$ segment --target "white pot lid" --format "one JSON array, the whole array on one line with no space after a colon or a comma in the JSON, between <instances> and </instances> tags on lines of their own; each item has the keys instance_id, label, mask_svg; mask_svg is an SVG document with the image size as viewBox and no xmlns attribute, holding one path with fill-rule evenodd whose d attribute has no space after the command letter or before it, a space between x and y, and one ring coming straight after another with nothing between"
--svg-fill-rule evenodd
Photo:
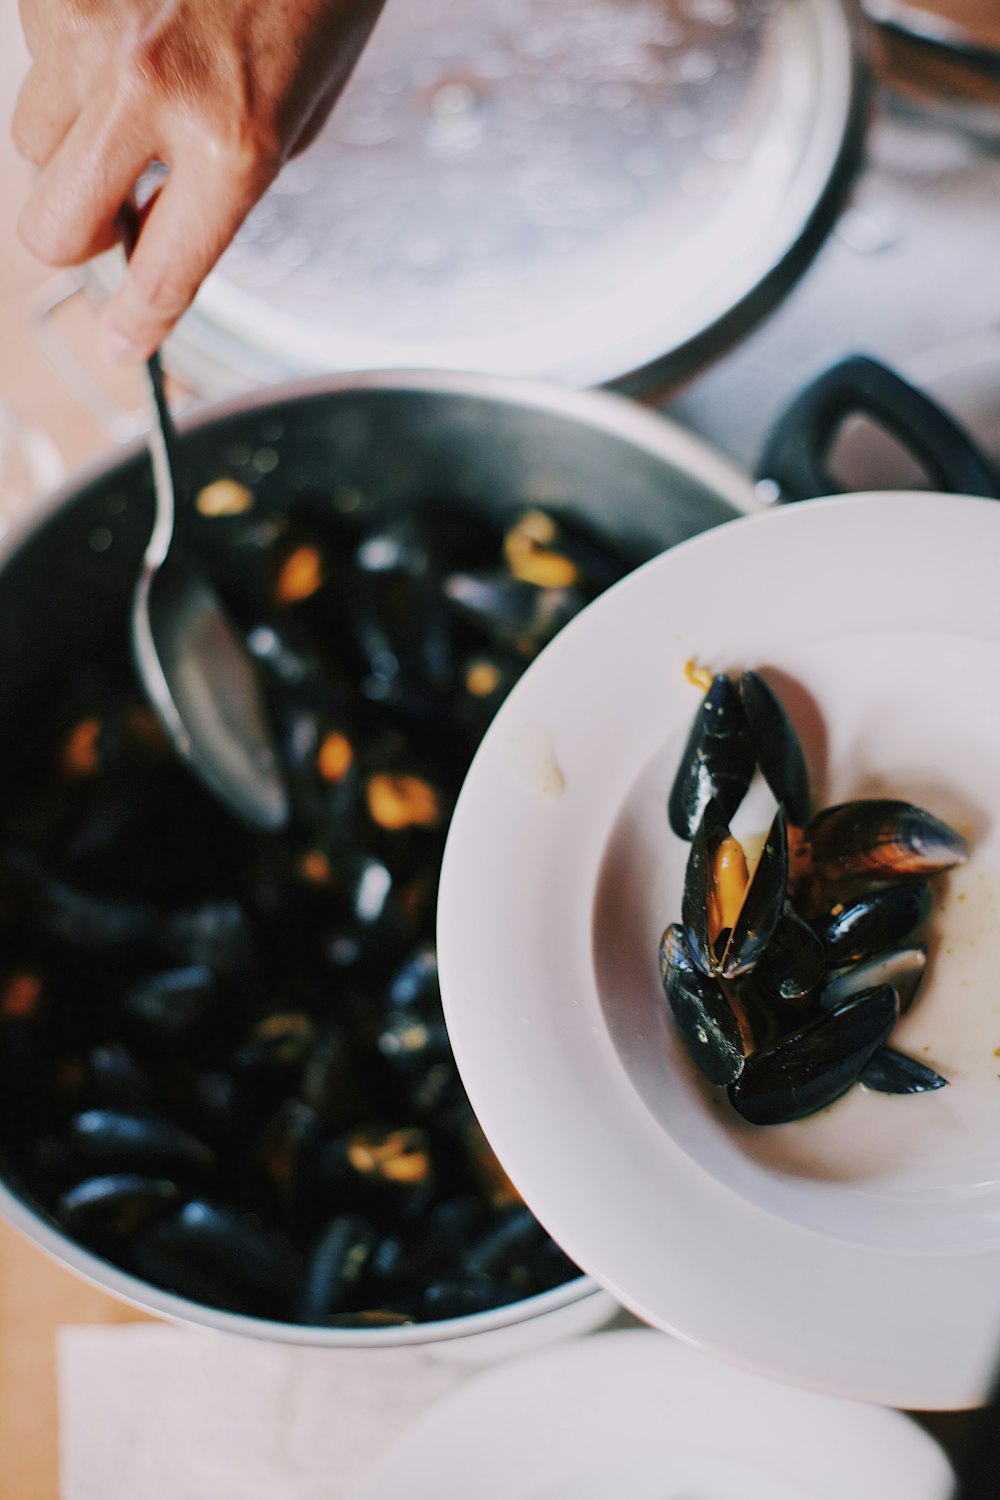
<instances>
[{"instance_id":1,"label":"white pot lid","mask_svg":"<svg viewBox=\"0 0 1000 1500\"><path fill-rule=\"evenodd\" d=\"M858 108L853 0L389 0L368 48L327 127L307 153L291 162L248 219L174 341L175 366L192 360L267 376L379 368L446 368L535 376L577 385L605 383L648 371L659 379L689 369L788 285L790 254L810 231L851 159ZM117 257L98 272L105 285L118 273Z\"/></svg>"}]
</instances>

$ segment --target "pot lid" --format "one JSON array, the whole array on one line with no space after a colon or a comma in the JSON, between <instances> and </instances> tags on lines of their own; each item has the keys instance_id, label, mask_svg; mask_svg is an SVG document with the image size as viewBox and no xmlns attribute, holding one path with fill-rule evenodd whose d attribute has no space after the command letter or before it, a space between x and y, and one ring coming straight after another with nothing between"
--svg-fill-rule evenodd
<instances>
[{"instance_id":1,"label":"pot lid","mask_svg":"<svg viewBox=\"0 0 1000 1500\"><path fill-rule=\"evenodd\" d=\"M174 341L217 361L276 375L376 368L447 368L542 377L576 385L626 381L642 370L659 381L689 370L726 337L737 309L752 317L788 283L778 273L813 224L842 173L857 111L855 32L844 0L389 0L367 50L323 133L304 155L292 161L248 218Z\"/></svg>"}]
</instances>

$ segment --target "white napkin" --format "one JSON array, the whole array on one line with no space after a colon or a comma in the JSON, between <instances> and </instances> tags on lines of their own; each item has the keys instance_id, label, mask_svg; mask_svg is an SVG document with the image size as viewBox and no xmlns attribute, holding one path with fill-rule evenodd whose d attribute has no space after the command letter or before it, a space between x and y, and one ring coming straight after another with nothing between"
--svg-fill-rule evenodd
<instances>
[{"instance_id":1,"label":"white napkin","mask_svg":"<svg viewBox=\"0 0 1000 1500\"><path fill-rule=\"evenodd\" d=\"M111 1327L65 1327L58 1334L61 1500L347 1500L388 1444L422 1410L472 1372L468 1369L437 1362L416 1350L334 1351L275 1346L206 1331L151 1324Z\"/></svg>"}]
</instances>

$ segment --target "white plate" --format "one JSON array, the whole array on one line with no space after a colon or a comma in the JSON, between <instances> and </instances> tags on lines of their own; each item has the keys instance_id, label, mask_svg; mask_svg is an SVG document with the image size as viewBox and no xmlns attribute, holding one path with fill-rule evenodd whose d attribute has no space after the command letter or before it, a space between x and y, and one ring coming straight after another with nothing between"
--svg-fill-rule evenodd
<instances>
[{"instance_id":1,"label":"white plate","mask_svg":"<svg viewBox=\"0 0 1000 1500\"><path fill-rule=\"evenodd\" d=\"M395 1444L362 1491L361 1500L624 1500L861 1500L946 1500L952 1491L951 1470L936 1443L911 1420L895 1412L789 1389L721 1364L650 1330L631 1330L572 1342L477 1377L429 1408Z\"/></svg>"},{"instance_id":2,"label":"white plate","mask_svg":"<svg viewBox=\"0 0 1000 1500\"><path fill-rule=\"evenodd\" d=\"M466 1088L495 1150L534 1212L569 1255L641 1318L735 1362L795 1384L905 1408L964 1408L985 1399L1000 1352L1000 882L1000 504L915 493L852 497L803 505L727 525L663 554L607 593L566 629L522 678L484 740L459 799L445 855L439 899L439 963L449 1031ZM693 1071L664 1012L656 960L660 931L678 916L686 846L669 831L663 807L698 697L680 670L691 655L715 669L762 668L779 690L803 738L821 801L876 794L910 797L968 832L974 857L943 886L931 972L894 1041L942 1071L952 1084L936 1094L892 1099L857 1089L819 1117L754 1131ZM761 814L752 794L739 818L750 826Z\"/></svg>"}]
</instances>

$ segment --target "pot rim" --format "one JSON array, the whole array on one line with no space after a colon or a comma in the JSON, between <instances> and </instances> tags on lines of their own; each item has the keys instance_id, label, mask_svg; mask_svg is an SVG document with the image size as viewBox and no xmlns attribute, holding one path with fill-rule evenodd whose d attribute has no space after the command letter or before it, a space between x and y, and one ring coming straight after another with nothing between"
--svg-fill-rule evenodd
<instances>
[{"instance_id":1,"label":"pot rim","mask_svg":"<svg viewBox=\"0 0 1000 1500\"><path fill-rule=\"evenodd\" d=\"M583 389L555 386L547 382L474 372L394 369L309 376L203 404L174 419L182 437L239 417L321 397L363 392L425 393L446 396L466 396L503 405L532 407L551 415L586 424L605 435L628 443L680 470L688 471L741 514L751 514L766 508L756 496L752 479L723 453L670 418L628 396L604 388ZM147 436L143 433L85 464L13 522L0 539L0 568L59 511L71 504L82 490L107 479L147 450Z\"/></svg>"}]
</instances>

